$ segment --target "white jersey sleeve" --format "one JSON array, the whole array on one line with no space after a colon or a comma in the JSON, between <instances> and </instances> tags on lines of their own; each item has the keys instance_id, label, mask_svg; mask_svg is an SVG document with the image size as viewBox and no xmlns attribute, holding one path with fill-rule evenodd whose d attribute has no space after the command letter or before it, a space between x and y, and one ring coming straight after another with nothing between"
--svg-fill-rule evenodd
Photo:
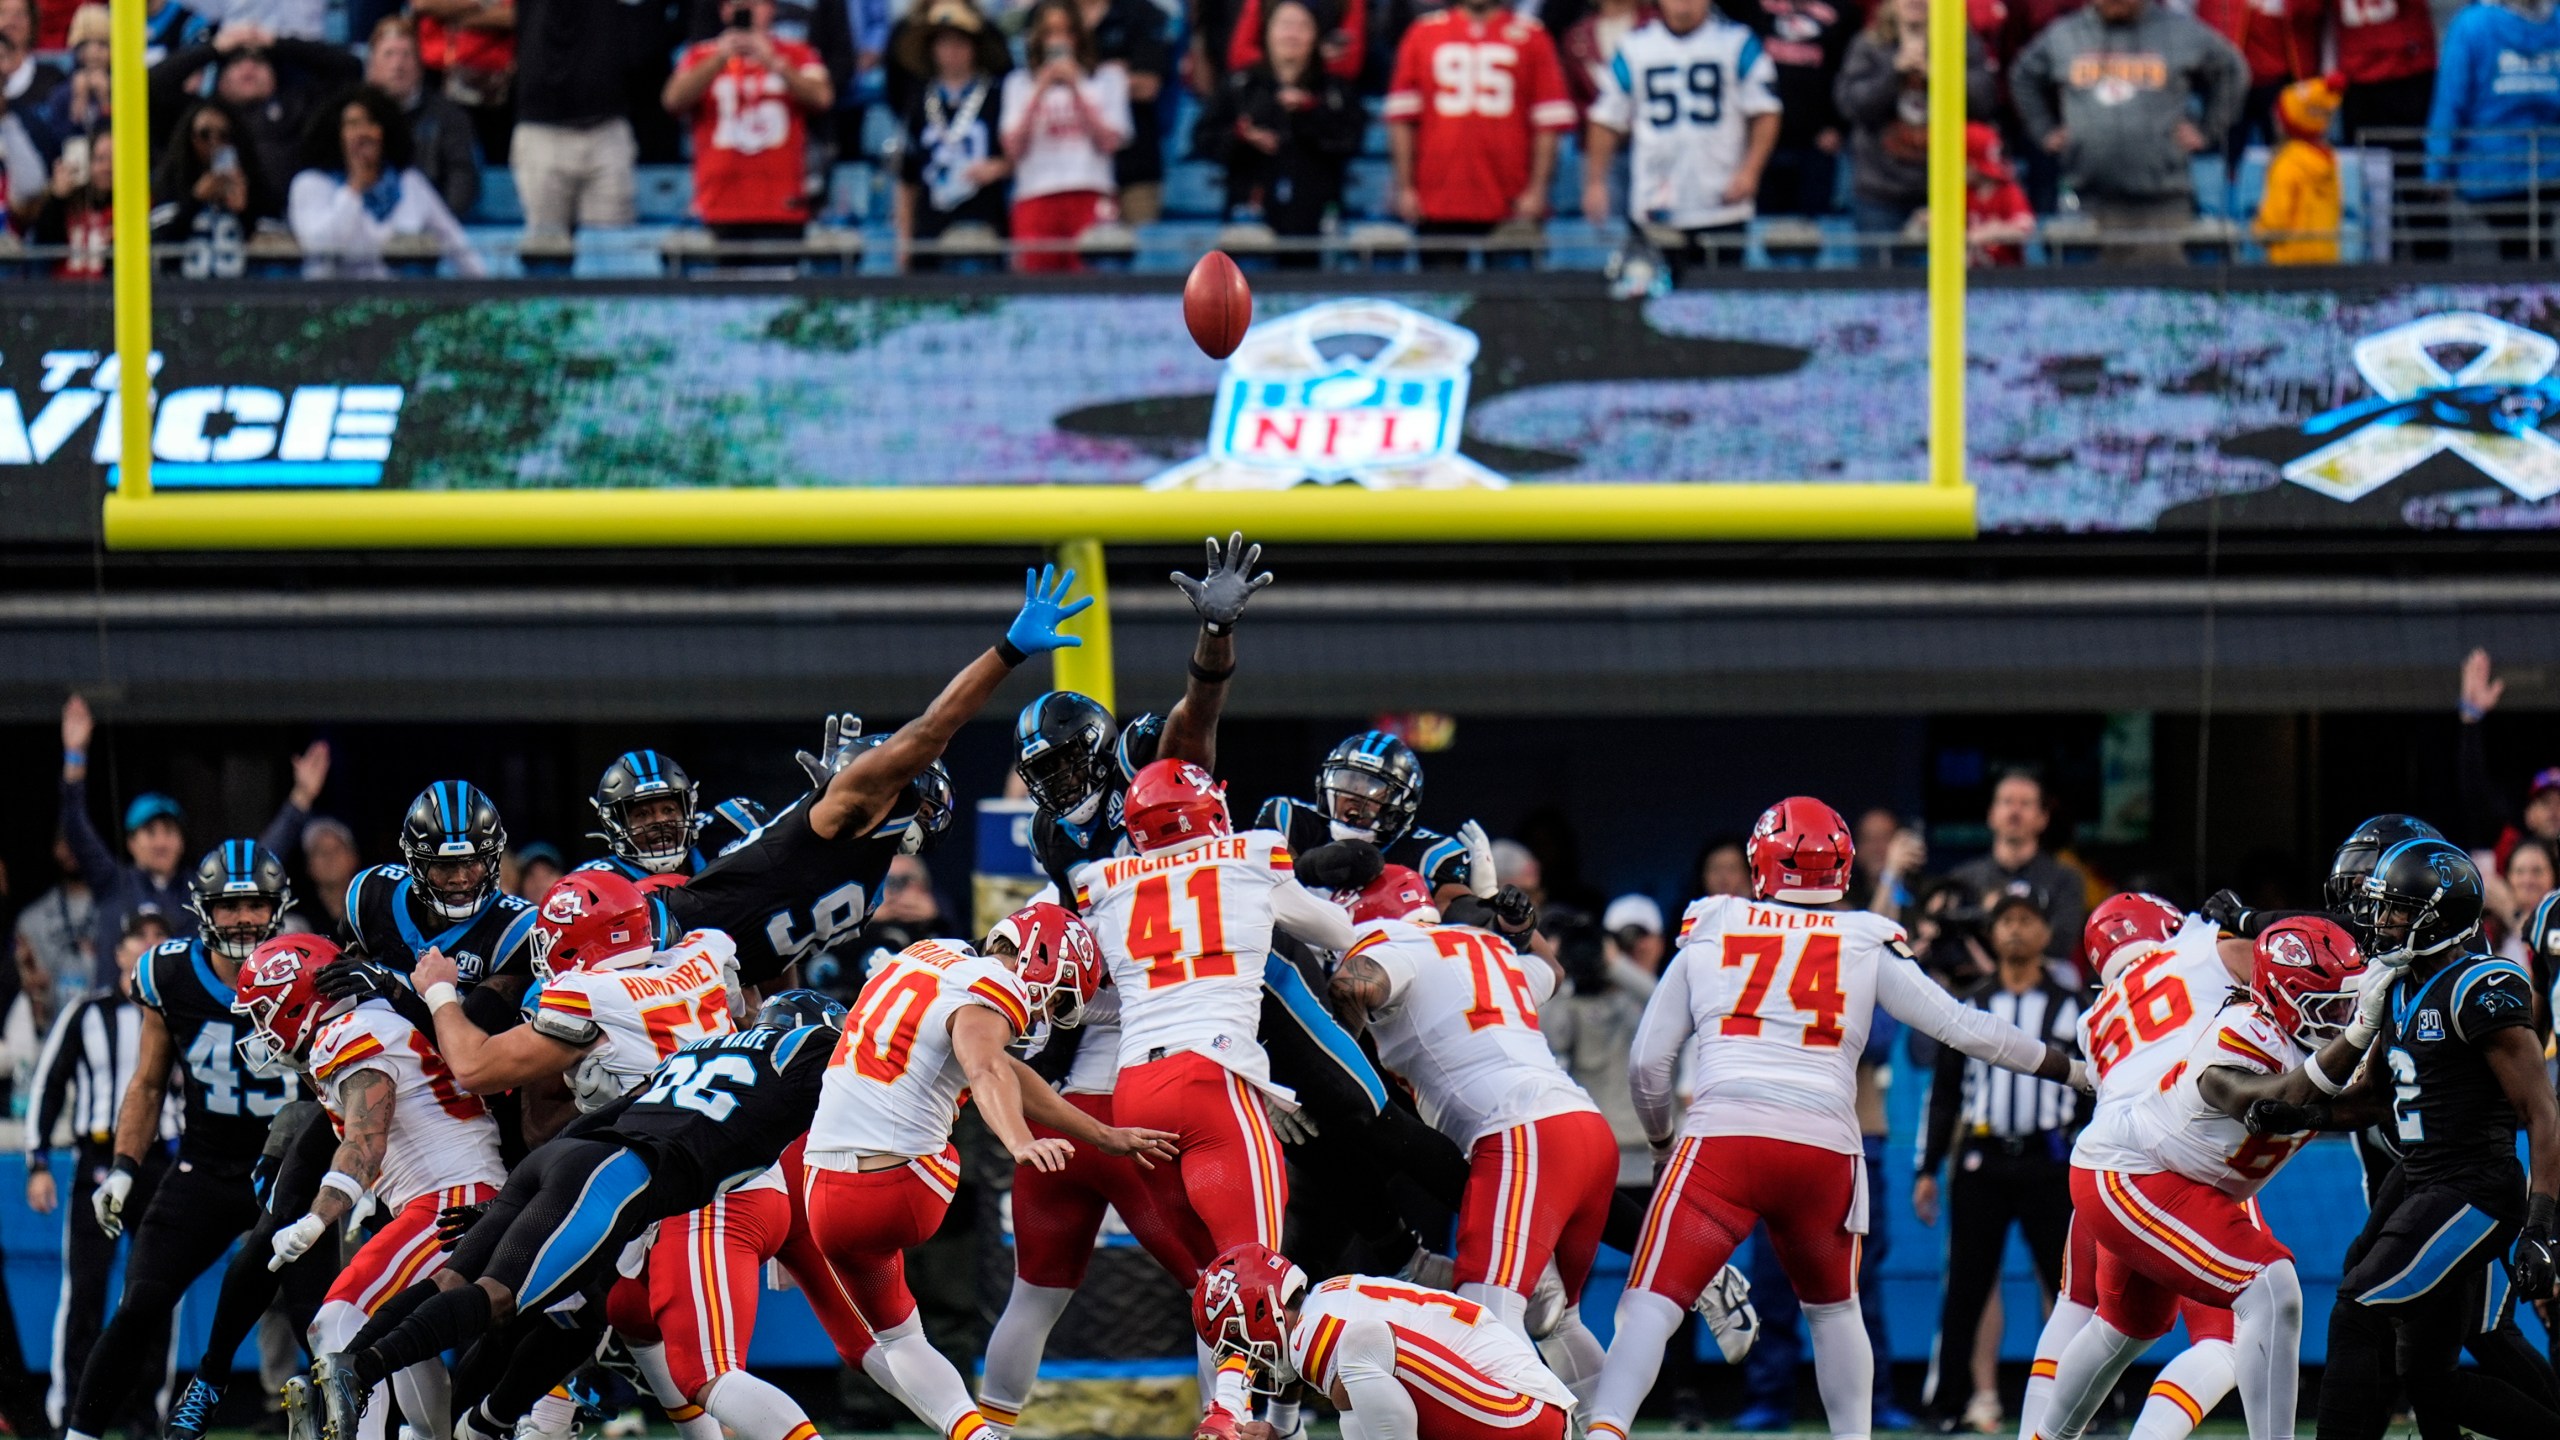
<instances>
[{"instance_id":1,"label":"white jersey sleeve","mask_svg":"<svg viewBox=\"0 0 2560 1440\"><path fill-rule=\"evenodd\" d=\"M389 1077L392 1087L392 1117L382 1168L370 1188L387 1207L395 1211L421 1195L467 1185L503 1185L506 1173L500 1161L498 1128L482 1100L463 1091L432 1044L386 1004L375 1000L326 1023L314 1038L309 1063L314 1088L343 1132L346 1084L359 1074L376 1073Z\"/></svg>"},{"instance_id":2,"label":"white jersey sleeve","mask_svg":"<svg viewBox=\"0 0 2560 1440\"><path fill-rule=\"evenodd\" d=\"M1121 999L1120 1067L1143 1063L1151 1052L1202 1054L1284 1100L1294 1098L1270 1081L1268 1061L1258 1040L1263 974L1279 913L1310 897L1294 880L1294 863L1283 835L1255 829L1142 854L1084 863L1071 876L1082 912L1102 949ZM1348 918L1333 910L1341 945L1349 944ZM1325 926L1310 913L1299 918L1312 929Z\"/></svg>"},{"instance_id":3,"label":"white jersey sleeve","mask_svg":"<svg viewBox=\"0 0 2560 1440\"><path fill-rule=\"evenodd\" d=\"M613 969L581 969L558 973L531 999L529 1023L554 1038L585 1045L586 1053L568 1077L581 1112L594 1112L642 1083L659 1064L689 1041L734 1031L731 985L736 947L722 931L694 931L639 964ZM574 1026L583 1026L592 1036L582 1043L572 1038Z\"/></svg>"},{"instance_id":4,"label":"white jersey sleeve","mask_svg":"<svg viewBox=\"0 0 2560 1440\"><path fill-rule=\"evenodd\" d=\"M2130 1104L2110 1107L2095 1117L2074 1149L2073 1164L2089 1169L2134 1174L2175 1173L2241 1198L2252 1197L2310 1136L2251 1136L2242 1122L2203 1101L2199 1081L2204 1069L2230 1065L2258 1075L2280 1074L2300 1063L2307 1052L2245 1001L2222 1008L2198 1034L2194 1044L2158 1086Z\"/></svg>"},{"instance_id":5,"label":"white jersey sleeve","mask_svg":"<svg viewBox=\"0 0 2560 1440\"><path fill-rule=\"evenodd\" d=\"M1424 1119L1464 1149L1486 1134L1559 1114L1598 1109L1565 1071L1539 1032L1537 976L1550 974L1542 960L1522 956L1501 936L1472 927L1384 921L1365 927L1344 958L1371 958L1386 975L1391 999L1369 1017L1381 1064L1410 1083Z\"/></svg>"},{"instance_id":6,"label":"white jersey sleeve","mask_svg":"<svg viewBox=\"0 0 2560 1440\"><path fill-rule=\"evenodd\" d=\"M1030 1032L1030 999L1010 967L953 943L928 940L912 945L882 965L868 980L847 1017L841 1039L825 1075L807 1150L815 1164L822 1155L936 1155L948 1144L966 1078L952 1041L952 1022L963 1009L981 1007L997 1012L1015 1038Z\"/></svg>"},{"instance_id":7,"label":"white jersey sleeve","mask_svg":"<svg viewBox=\"0 0 2560 1440\"><path fill-rule=\"evenodd\" d=\"M1293 1369L1321 1390L1346 1389L1358 1411L1366 1383L1389 1379L1411 1399L1424 1396L1491 1429L1510 1429L1531 1423L1541 1403L1571 1409L1573 1396L1522 1337L1477 1303L1443 1291L1375 1276L1345 1275L1326 1280L1309 1289L1287 1342ZM1381 1390L1367 1390L1392 1416L1399 1412ZM1364 1431L1371 1416L1361 1413Z\"/></svg>"}]
</instances>

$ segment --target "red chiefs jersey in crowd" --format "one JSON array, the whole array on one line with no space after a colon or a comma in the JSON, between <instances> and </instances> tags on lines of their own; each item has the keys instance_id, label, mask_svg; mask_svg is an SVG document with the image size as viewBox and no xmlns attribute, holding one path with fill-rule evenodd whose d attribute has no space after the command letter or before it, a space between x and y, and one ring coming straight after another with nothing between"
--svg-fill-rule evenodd
<instances>
[{"instance_id":1,"label":"red chiefs jersey in crowd","mask_svg":"<svg viewBox=\"0 0 2560 1440\"><path fill-rule=\"evenodd\" d=\"M742 58L730 60L695 107L693 131L695 208L700 219L709 224L777 224L806 220L806 118L790 98L783 75ZM823 66L817 51L803 44L776 38L770 42L783 65L792 71ZM678 60L680 70L700 62L721 44L715 40L696 43Z\"/></svg>"},{"instance_id":2,"label":"red chiefs jersey in crowd","mask_svg":"<svg viewBox=\"0 0 2560 1440\"><path fill-rule=\"evenodd\" d=\"M1553 42L1540 24L1505 13L1480 18L1455 7L1416 21L1402 41L1383 113L1386 120L1417 125L1415 179L1425 220L1489 224L1508 219L1530 176L1533 134L1539 130L1568 131L1578 120Z\"/></svg>"}]
</instances>

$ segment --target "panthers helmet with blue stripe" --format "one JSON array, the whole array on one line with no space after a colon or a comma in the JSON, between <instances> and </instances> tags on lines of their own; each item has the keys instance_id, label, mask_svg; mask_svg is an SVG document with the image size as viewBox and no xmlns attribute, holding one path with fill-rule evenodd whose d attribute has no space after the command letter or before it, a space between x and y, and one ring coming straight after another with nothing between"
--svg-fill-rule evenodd
<instances>
[{"instance_id":1,"label":"panthers helmet with blue stripe","mask_svg":"<svg viewBox=\"0 0 2560 1440\"><path fill-rule=\"evenodd\" d=\"M921 853L949 828L955 804L953 783L942 759L934 759L909 782L904 804L894 804L870 834L901 836L900 852L910 855ZM844 760L835 767L839 769L859 752L886 743L887 735L866 735L853 738L844 746Z\"/></svg>"},{"instance_id":2,"label":"panthers helmet with blue stripe","mask_svg":"<svg viewBox=\"0 0 2560 1440\"><path fill-rule=\"evenodd\" d=\"M2404 842L2417 839L2445 839L2439 830L2426 821L2401 813L2384 813L2367 818L2339 845L2323 887L2326 907L2335 916L2352 917L2358 899L2381 854Z\"/></svg>"},{"instance_id":3,"label":"panthers helmet with blue stripe","mask_svg":"<svg viewBox=\"0 0 2560 1440\"><path fill-rule=\"evenodd\" d=\"M1049 814L1077 825L1092 822L1097 805L1112 784L1117 726L1109 711L1092 698L1072 691L1052 691L1038 696L1023 708L1016 720L1014 769L1037 804Z\"/></svg>"},{"instance_id":4,"label":"panthers helmet with blue stripe","mask_svg":"<svg viewBox=\"0 0 2560 1440\"><path fill-rule=\"evenodd\" d=\"M2368 953L2374 961L2397 969L2464 944L2478 933L2485 907L2485 883L2474 861L2461 847L2439 838L2418 838L2399 843L2381 853L2357 900L2353 919L2369 938Z\"/></svg>"},{"instance_id":5,"label":"panthers helmet with blue stripe","mask_svg":"<svg viewBox=\"0 0 2560 1440\"><path fill-rule=\"evenodd\" d=\"M801 988L779 992L767 998L755 1015L752 1027L787 1031L812 1025L841 1029L848 1010L845 1004L819 991Z\"/></svg>"},{"instance_id":6,"label":"panthers helmet with blue stripe","mask_svg":"<svg viewBox=\"0 0 2560 1440\"><path fill-rule=\"evenodd\" d=\"M1337 840L1363 840L1385 849L1405 837L1417 819L1423 790L1423 771L1418 757L1402 739L1385 731L1369 730L1343 740L1328 754L1317 776L1318 800Z\"/></svg>"},{"instance_id":7,"label":"panthers helmet with blue stripe","mask_svg":"<svg viewBox=\"0 0 2560 1440\"><path fill-rule=\"evenodd\" d=\"M473 784L451 779L430 784L413 802L404 819L399 845L419 897L441 918L455 923L476 916L497 892L501 859L506 849L506 832L494 803Z\"/></svg>"},{"instance_id":8,"label":"panthers helmet with blue stripe","mask_svg":"<svg viewBox=\"0 0 2560 1440\"><path fill-rule=\"evenodd\" d=\"M739 796L722 801L710 808L705 817L699 839L715 859L728 854L750 840L770 823L770 812L764 804L750 797Z\"/></svg>"},{"instance_id":9,"label":"panthers helmet with blue stripe","mask_svg":"<svg viewBox=\"0 0 2560 1440\"><path fill-rule=\"evenodd\" d=\"M234 839L221 842L203 856L190 878L188 907L198 922L200 937L208 949L233 960L245 960L263 943L277 934L292 898L286 870L278 858L254 840ZM221 925L213 910L218 903L243 900L264 901L269 909L263 920Z\"/></svg>"},{"instance_id":10,"label":"panthers helmet with blue stripe","mask_svg":"<svg viewBox=\"0 0 2560 1440\"><path fill-rule=\"evenodd\" d=\"M673 873L685 868L704 820L698 809L698 789L685 770L670 757L649 748L620 754L604 771L590 800L603 827L599 834L614 855L650 875ZM672 801L677 808L671 816L655 805L651 817L635 822L631 812L637 804Z\"/></svg>"}]
</instances>

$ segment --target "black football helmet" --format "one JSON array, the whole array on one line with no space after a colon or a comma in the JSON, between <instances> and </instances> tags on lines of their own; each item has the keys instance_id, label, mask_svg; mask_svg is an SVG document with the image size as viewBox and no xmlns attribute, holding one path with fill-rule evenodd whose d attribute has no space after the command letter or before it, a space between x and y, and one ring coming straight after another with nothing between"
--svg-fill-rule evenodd
<instances>
[{"instance_id":1,"label":"black football helmet","mask_svg":"<svg viewBox=\"0 0 2560 1440\"><path fill-rule=\"evenodd\" d=\"M782 1030L786 1031L810 1025L841 1029L848 1010L845 1004L817 990L799 988L779 992L767 998L757 1012L751 1028Z\"/></svg>"},{"instance_id":2,"label":"black football helmet","mask_svg":"<svg viewBox=\"0 0 2560 1440\"><path fill-rule=\"evenodd\" d=\"M2402 842L2381 853L2357 901L2356 923L2371 939L2368 956L2378 963L2397 968L2460 946L2477 934L2484 909L2484 885L2479 870L2467 852L2440 838L2419 838Z\"/></svg>"},{"instance_id":3,"label":"black football helmet","mask_svg":"<svg viewBox=\"0 0 2560 1440\"><path fill-rule=\"evenodd\" d=\"M870 833L878 835L902 834L900 853L918 854L929 848L949 827L955 805L953 784L942 759L934 759L908 783L906 804L892 806ZM846 741L835 767L839 771L855 754L886 742L887 736L861 735Z\"/></svg>"},{"instance_id":4,"label":"black football helmet","mask_svg":"<svg viewBox=\"0 0 2560 1440\"><path fill-rule=\"evenodd\" d=\"M1115 750L1120 783L1124 786L1135 778L1137 772L1159 757L1164 725L1163 717L1150 711L1135 718L1122 727Z\"/></svg>"},{"instance_id":5,"label":"black football helmet","mask_svg":"<svg viewBox=\"0 0 2560 1440\"><path fill-rule=\"evenodd\" d=\"M1331 825L1334 840L1363 840L1384 849L1402 839L1417 819L1423 790L1423 771L1418 757L1402 739L1383 731L1369 730L1345 739L1328 754L1317 775L1318 803Z\"/></svg>"},{"instance_id":6,"label":"black football helmet","mask_svg":"<svg viewBox=\"0 0 2560 1440\"><path fill-rule=\"evenodd\" d=\"M220 843L202 857L190 878L188 907L197 920L200 936L207 949L233 960L245 960L262 944L279 933L292 896L284 865L272 854L254 840L232 839ZM217 901L261 898L271 907L264 923L218 924L211 908Z\"/></svg>"},{"instance_id":7,"label":"black football helmet","mask_svg":"<svg viewBox=\"0 0 2560 1440\"><path fill-rule=\"evenodd\" d=\"M2380 854L2407 840L2445 838L2435 827L2413 816L2394 812L2372 816L2357 826L2336 850L2324 888L2325 907L2335 916L2351 916ZM2370 937L2358 936L2360 942Z\"/></svg>"},{"instance_id":8,"label":"black football helmet","mask_svg":"<svg viewBox=\"0 0 2560 1440\"><path fill-rule=\"evenodd\" d=\"M1071 691L1051 691L1038 696L1021 710L1016 721L1014 767L1034 801L1049 814L1075 824L1091 822L1116 778L1114 752L1118 728L1110 712L1090 697Z\"/></svg>"},{"instance_id":9,"label":"black football helmet","mask_svg":"<svg viewBox=\"0 0 2560 1440\"><path fill-rule=\"evenodd\" d=\"M719 802L706 813L698 838L715 859L728 854L746 843L771 822L768 807L753 798L741 796Z\"/></svg>"},{"instance_id":10,"label":"black football helmet","mask_svg":"<svg viewBox=\"0 0 2560 1440\"><path fill-rule=\"evenodd\" d=\"M416 882L416 892L432 911L447 921L458 922L475 917L497 891L501 859L506 849L506 832L494 803L475 786L461 780L431 783L413 802L403 822L399 844L404 860ZM439 887L430 876L430 868L475 860L483 863L477 880Z\"/></svg>"},{"instance_id":11,"label":"black football helmet","mask_svg":"<svg viewBox=\"0 0 2560 1440\"><path fill-rule=\"evenodd\" d=\"M2539 986L2545 983L2560 966L2560 891L2543 898L2521 929L2522 941L2534 957L2533 970Z\"/></svg>"},{"instance_id":12,"label":"black football helmet","mask_svg":"<svg viewBox=\"0 0 2560 1440\"><path fill-rule=\"evenodd\" d=\"M604 829L597 833L615 856L650 874L666 874L685 869L702 825L695 784L681 766L659 751L642 749L620 755L605 769L590 800ZM627 812L638 801L672 798L681 806L680 818L632 826Z\"/></svg>"}]
</instances>

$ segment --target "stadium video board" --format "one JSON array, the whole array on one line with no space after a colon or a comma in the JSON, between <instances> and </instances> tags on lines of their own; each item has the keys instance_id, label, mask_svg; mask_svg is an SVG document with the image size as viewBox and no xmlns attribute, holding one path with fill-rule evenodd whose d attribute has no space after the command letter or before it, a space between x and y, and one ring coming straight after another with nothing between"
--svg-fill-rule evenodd
<instances>
[{"instance_id":1,"label":"stadium video board","mask_svg":"<svg viewBox=\"0 0 2560 1440\"><path fill-rule=\"evenodd\" d=\"M1926 296L1908 283L1761 282L1617 302L1585 276L1435 285L1416 277L1364 292L1265 290L1254 332L1223 366L1190 346L1171 294L1133 282L1024 292L983 285L753 289L254 286L165 292L156 313L155 483L168 491L425 492L760 489L943 493L1049 487L1124 498L1350 488L1443 495L1645 487L1664 497L1737 484L1916 486L1928 470ZM2540 427L2560 391L2560 285L2374 283L2356 289L2264 276L2266 288L1978 281L1969 299L1968 467L1981 531L2150 531L2197 527L2545 528L2560 520L2560 447ZM118 458L106 306L42 286L0 318L0 494L98 492Z\"/></svg>"}]
</instances>

